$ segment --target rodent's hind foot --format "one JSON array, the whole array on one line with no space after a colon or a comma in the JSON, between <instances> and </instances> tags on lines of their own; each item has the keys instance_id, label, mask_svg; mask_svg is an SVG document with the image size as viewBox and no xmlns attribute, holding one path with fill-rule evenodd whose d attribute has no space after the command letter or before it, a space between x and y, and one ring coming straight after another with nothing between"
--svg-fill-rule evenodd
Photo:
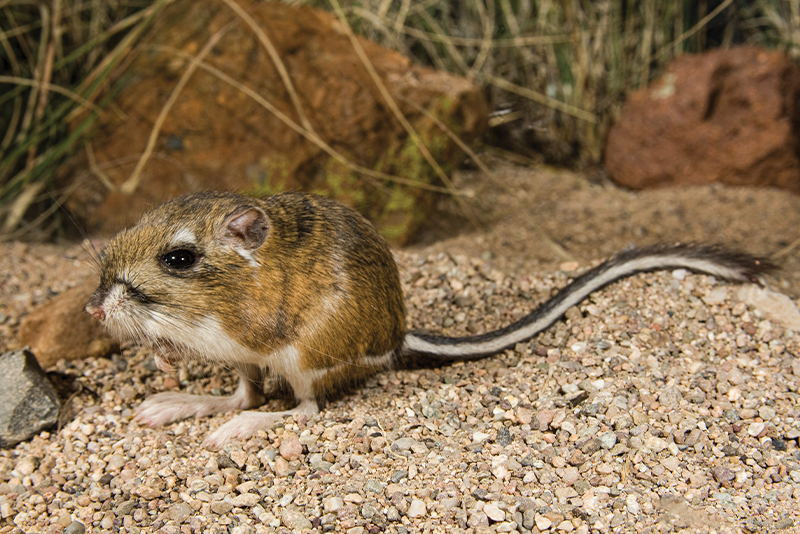
<instances>
[{"instance_id":1,"label":"rodent's hind foot","mask_svg":"<svg viewBox=\"0 0 800 534\"><path fill-rule=\"evenodd\" d=\"M311 415L318 413L319 409L316 401L308 400L302 402L292 410L277 412L260 412L246 411L239 414L216 430L204 440L203 446L209 449L220 449L229 441L233 439L246 439L255 435L258 431L267 429L282 421L284 417L300 414Z\"/></svg>"}]
</instances>

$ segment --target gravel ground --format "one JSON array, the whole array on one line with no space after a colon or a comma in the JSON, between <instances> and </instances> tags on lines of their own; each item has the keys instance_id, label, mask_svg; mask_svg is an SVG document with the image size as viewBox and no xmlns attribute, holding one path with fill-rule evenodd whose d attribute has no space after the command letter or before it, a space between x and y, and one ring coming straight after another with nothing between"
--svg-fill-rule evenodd
<instances>
[{"instance_id":1,"label":"gravel ground","mask_svg":"<svg viewBox=\"0 0 800 534\"><path fill-rule=\"evenodd\" d=\"M188 364L173 376L157 371L148 352L129 346L111 358L58 363L51 375L61 383L73 386L60 428L0 453L0 533L95 532L346 532L350 534L424 532L793 532L800 526L800 408L798 404L800 335L738 300L737 288L709 277L676 271L635 276L598 292L544 334L495 358L431 370L386 372L311 418L301 417L217 452L202 449L199 442L233 414L175 423L160 429L141 428L131 420L132 411L149 393L178 388L191 392L231 393L236 384L232 373L199 363ZM509 236L501 223L477 245L457 247L464 234L427 247L397 252L406 293L410 326L454 335L484 331L516 320L601 256L560 258L549 269L508 271L506 265L535 265L539 258L507 259L492 248ZM0 341L13 347L17 321L31 306L82 280L92 269L78 246L0 244L0 272L9 273L0 284ZM267 409L286 408L286 400L271 401ZM794 288L783 276L774 284Z\"/></svg>"}]
</instances>

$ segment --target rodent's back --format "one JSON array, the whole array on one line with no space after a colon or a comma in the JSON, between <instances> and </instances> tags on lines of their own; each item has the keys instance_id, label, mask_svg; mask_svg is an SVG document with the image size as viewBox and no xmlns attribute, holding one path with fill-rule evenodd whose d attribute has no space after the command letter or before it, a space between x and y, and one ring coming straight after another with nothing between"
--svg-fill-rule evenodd
<instances>
[{"instance_id":1,"label":"rodent's back","mask_svg":"<svg viewBox=\"0 0 800 534\"><path fill-rule=\"evenodd\" d=\"M397 267L388 246L369 222L354 211L326 198L299 193L284 193L264 199L264 208L273 222L272 234L258 251L262 283L278 283L283 290L277 312L292 318L291 336L302 336L310 346L308 355L315 367L331 367L345 359L364 355L377 356L394 350L402 344L405 330L405 310ZM280 273L281 281L274 280L274 273Z\"/></svg>"}]
</instances>

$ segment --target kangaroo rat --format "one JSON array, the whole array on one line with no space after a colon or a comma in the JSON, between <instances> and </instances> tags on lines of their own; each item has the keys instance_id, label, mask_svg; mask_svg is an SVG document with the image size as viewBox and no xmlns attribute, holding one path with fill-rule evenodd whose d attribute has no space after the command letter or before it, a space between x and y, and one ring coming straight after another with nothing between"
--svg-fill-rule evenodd
<instances>
[{"instance_id":1,"label":"kangaroo rat","mask_svg":"<svg viewBox=\"0 0 800 534\"><path fill-rule=\"evenodd\" d=\"M204 441L206 446L219 447L232 438L246 438L289 414L317 414L320 404L338 396L381 370L413 364L435 365L490 356L536 335L597 289L636 272L683 267L737 281L752 281L771 266L753 257L695 245L660 246L625 251L583 274L531 313L507 327L481 335L452 338L406 331L404 302L397 268L387 244L361 215L331 200L303 193L285 193L261 200L228 193L205 192L178 197L147 213L137 225L116 235L101 255L101 283L85 308L118 336L152 344L158 367L167 372L179 358L203 357L235 367L241 378L235 394L226 397L167 392L148 397L138 408L135 420L154 427L187 417L259 407L265 400L263 388L267 375L281 377L292 389L299 406L286 412L243 412L216 430Z\"/></svg>"}]
</instances>

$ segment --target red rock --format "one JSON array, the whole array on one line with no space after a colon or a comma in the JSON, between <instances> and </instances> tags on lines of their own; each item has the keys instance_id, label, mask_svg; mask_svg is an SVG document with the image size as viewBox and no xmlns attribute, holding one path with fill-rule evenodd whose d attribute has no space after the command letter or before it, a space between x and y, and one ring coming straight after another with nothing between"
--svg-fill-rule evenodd
<instances>
[{"instance_id":1,"label":"red rock","mask_svg":"<svg viewBox=\"0 0 800 534\"><path fill-rule=\"evenodd\" d=\"M200 68L191 77L164 121L153 156L144 168L143 180L133 194L111 191L95 177L69 203L68 208L84 220L92 233L109 234L135 222L145 210L179 194L200 190L228 190L263 195L290 189L323 193L363 212L386 236L400 243L408 239L433 206L437 196L427 190L356 174L241 91ZM351 161L368 168L425 183L440 184L386 104L335 16L323 11L280 3L237 0L268 36L286 68L308 121L321 139ZM98 167L102 168L113 188L126 182L145 148L156 119L189 61L164 50L165 45L196 56L213 34L238 17L222 2L178 2L168 7L138 59L125 73L128 83L114 101L121 113L105 113L93 145ZM393 98L446 173L464 157L453 141L417 108L431 112L467 142L480 137L488 122L488 107L479 86L464 78L412 65L406 57L363 39L358 39ZM250 27L239 19L203 60L257 93L298 124L302 122L273 61ZM88 163L76 162L71 179L91 175Z\"/></svg>"},{"instance_id":2,"label":"red rock","mask_svg":"<svg viewBox=\"0 0 800 534\"><path fill-rule=\"evenodd\" d=\"M738 47L733 49L712 51L699 55L680 56L671 63L662 77L647 88L632 93L618 121L610 130L605 153L605 166L615 181L635 189L676 185L695 185L719 182L731 185L774 186L800 193L800 69L781 52L771 52L755 47Z\"/></svg>"},{"instance_id":3,"label":"red rock","mask_svg":"<svg viewBox=\"0 0 800 534\"><path fill-rule=\"evenodd\" d=\"M119 344L107 334L103 326L84 310L86 303L97 286L97 281L91 278L84 283L70 289L41 304L21 320L18 338L19 345L30 346L40 365L44 368L50 367L61 358L68 360L86 357L103 357L119 349Z\"/></svg>"}]
</instances>

